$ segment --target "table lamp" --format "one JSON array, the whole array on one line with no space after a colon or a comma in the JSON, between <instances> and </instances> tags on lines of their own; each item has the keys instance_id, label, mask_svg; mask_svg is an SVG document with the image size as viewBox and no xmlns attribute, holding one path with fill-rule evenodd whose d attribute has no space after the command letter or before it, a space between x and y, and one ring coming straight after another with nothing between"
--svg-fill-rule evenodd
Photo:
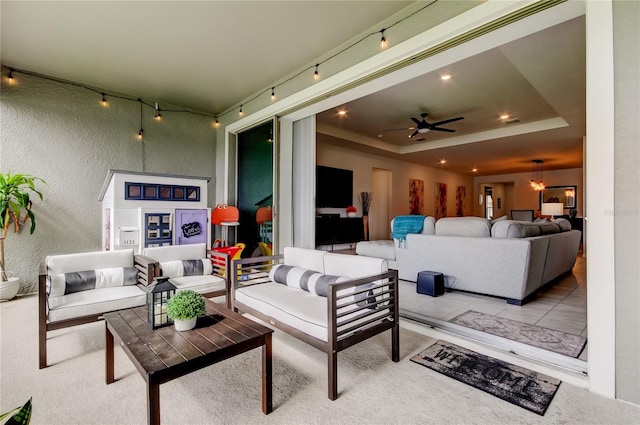
<instances>
[{"instance_id":1,"label":"table lamp","mask_svg":"<svg viewBox=\"0 0 640 425\"><path fill-rule=\"evenodd\" d=\"M542 203L541 210L541 215L546 216L551 216L552 220L555 216L559 216L563 214L563 203Z\"/></svg>"}]
</instances>

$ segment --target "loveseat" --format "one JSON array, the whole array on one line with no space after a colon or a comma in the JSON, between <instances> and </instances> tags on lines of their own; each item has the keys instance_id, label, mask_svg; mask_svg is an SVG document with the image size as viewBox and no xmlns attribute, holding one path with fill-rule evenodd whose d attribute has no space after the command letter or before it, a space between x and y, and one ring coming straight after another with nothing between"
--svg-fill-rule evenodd
<instances>
[{"instance_id":1,"label":"loveseat","mask_svg":"<svg viewBox=\"0 0 640 425\"><path fill-rule=\"evenodd\" d=\"M503 219L493 221L479 217L450 217L437 220L425 219L423 229L420 234L407 234L404 240L396 240L375 244L360 242L356 247L356 252L361 255L377 255L387 259L393 257L400 279L415 282L419 271L435 271L445 274L445 286L454 290L461 290L506 298L508 303L521 305L528 301L540 288L562 275L571 272L576 260L581 236L581 232L571 229L570 223L564 219L538 223Z\"/></svg>"},{"instance_id":2,"label":"loveseat","mask_svg":"<svg viewBox=\"0 0 640 425\"><path fill-rule=\"evenodd\" d=\"M226 296L226 306L230 308L229 291L229 280L225 276L228 265L228 255L206 249L206 244L175 245L143 248L142 255L157 263L156 276L168 276L170 281L178 290L189 289L202 294L207 297Z\"/></svg>"},{"instance_id":3,"label":"loveseat","mask_svg":"<svg viewBox=\"0 0 640 425\"><path fill-rule=\"evenodd\" d=\"M399 362L399 332L397 271L389 270L385 259L331 253L317 250L287 247L282 254L260 257L232 260L232 301L234 310L248 313L280 329L326 353L328 361L328 398L334 401L337 397L337 353L355 344L387 330L392 330L392 361Z\"/></svg>"},{"instance_id":4,"label":"loveseat","mask_svg":"<svg viewBox=\"0 0 640 425\"><path fill-rule=\"evenodd\" d=\"M207 252L206 247L202 244L171 246L145 249L144 253L155 256L135 255L132 249L108 251L99 251L48 256L40 268L39 285L39 368L47 367L47 332L67 327L101 320L103 313L145 305L147 298L147 286L164 273L172 277L170 281L180 290L192 289L207 296L228 295L229 286L226 276L230 266L230 260L228 254ZM229 296L225 300L230 305Z\"/></svg>"},{"instance_id":5,"label":"loveseat","mask_svg":"<svg viewBox=\"0 0 640 425\"><path fill-rule=\"evenodd\" d=\"M152 260L140 255L135 255L132 249L127 250L101 251L48 256L40 268L39 283L39 365L41 369L47 366L47 332L53 330L100 320L103 313L116 310L140 306L146 304L146 295L145 286L151 283L156 272L156 265Z\"/></svg>"}]
</instances>

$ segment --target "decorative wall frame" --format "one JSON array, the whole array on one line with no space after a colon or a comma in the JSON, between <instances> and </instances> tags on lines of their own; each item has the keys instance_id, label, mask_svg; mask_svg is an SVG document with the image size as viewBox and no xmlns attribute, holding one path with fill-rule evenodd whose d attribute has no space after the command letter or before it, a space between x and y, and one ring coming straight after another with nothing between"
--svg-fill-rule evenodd
<instances>
[{"instance_id":1,"label":"decorative wall frame","mask_svg":"<svg viewBox=\"0 0 640 425\"><path fill-rule=\"evenodd\" d=\"M577 208L577 185L567 185L565 186L547 186L544 191L540 191L539 200L539 208L541 208L543 201L544 203L553 202L558 202L563 203L563 209L573 209Z\"/></svg>"}]
</instances>

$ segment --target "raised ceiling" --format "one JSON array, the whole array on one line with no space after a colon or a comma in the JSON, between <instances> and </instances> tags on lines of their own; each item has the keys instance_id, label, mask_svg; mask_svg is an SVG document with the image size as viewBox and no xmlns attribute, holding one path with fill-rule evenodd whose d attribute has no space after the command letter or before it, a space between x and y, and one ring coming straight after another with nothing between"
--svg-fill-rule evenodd
<instances>
[{"instance_id":1,"label":"raised ceiling","mask_svg":"<svg viewBox=\"0 0 640 425\"><path fill-rule=\"evenodd\" d=\"M585 129L585 30L583 17L575 19L451 64L437 70L356 100L318 115L318 126L323 142L349 146L368 152L467 174L485 175L515 173L531 170L531 159L544 159L544 169L581 168L583 161L582 148ZM416 127L411 117L421 120L420 113L428 113L427 121L432 122L463 116L465 119L442 125L446 128L455 129L453 133L433 131L410 138ZM518 122L508 124L499 117L506 113ZM452 74L449 81L440 80L442 74ZM440 165L440 160L446 160L446 165Z\"/></svg>"}]
</instances>

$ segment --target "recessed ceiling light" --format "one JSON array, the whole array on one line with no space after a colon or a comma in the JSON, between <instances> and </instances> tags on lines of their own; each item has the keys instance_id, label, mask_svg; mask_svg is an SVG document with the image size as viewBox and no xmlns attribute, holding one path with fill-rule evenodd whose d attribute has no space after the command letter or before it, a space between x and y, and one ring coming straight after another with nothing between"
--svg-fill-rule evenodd
<instances>
[{"instance_id":1,"label":"recessed ceiling light","mask_svg":"<svg viewBox=\"0 0 640 425\"><path fill-rule=\"evenodd\" d=\"M501 116L500 114L500 119L503 120L505 120L509 118L510 116L510 114L502 114Z\"/></svg>"},{"instance_id":2,"label":"recessed ceiling light","mask_svg":"<svg viewBox=\"0 0 640 425\"><path fill-rule=\"evenodd\" d=\"M444 159L442 159L438 162L442 165L446 164L447 161Z\"/></svg>"},{"instance_id":3,"label":"recessed ceiling light","mask_svg":"<svg viewBox=\"0 0 640 425\"><path fill-rule=\"evenodd\" d=\"M475 173L479 170L477 168L473 168L471 171L474 173Z\"/></svg>"},{"instance_id":4,"label":"recessed ceiling light","mask_svg":"<svg viewBox=\"0 0 640 425\"><path fill-rule=\"evenodd\" d=\"M446 81L451 79L452 78L452 74L442 74L440 78L442 79L440 80Z\"/></svg>"},{"instance_id":5,"label":"recessed ceiling light","mask_svg":"<svg viewBox=\"0 0 640 425\"><path fill-rule=\"evenodd\" d=\"M347 111L345 110L340 110L339 109L338 114L342 116L346 115Z\"/></svg>"}]
</instances>

